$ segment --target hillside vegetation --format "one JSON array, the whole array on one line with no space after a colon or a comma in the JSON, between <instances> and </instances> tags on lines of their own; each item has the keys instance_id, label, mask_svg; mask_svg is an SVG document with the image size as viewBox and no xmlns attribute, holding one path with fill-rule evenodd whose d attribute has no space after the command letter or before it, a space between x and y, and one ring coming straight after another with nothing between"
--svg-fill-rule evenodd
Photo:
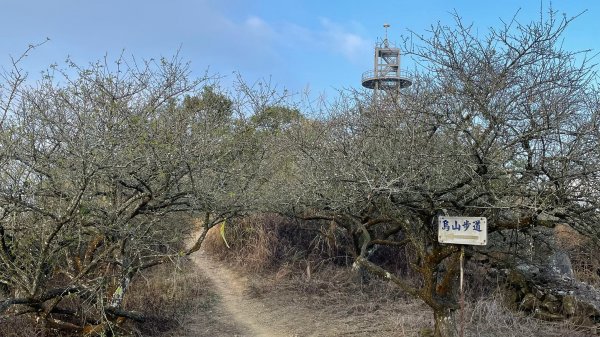
<instances>
[{"instance_id":1,"label":"hillside vegetation","mask_svg":"<svg viewBox=\"0 0 600 337\"><path fill-rule=\"evenodd\" d=\"M385 92L374 99L370 92L347 90L334 100L315 106L265 81L248 83L239 77L233 89L225 91L213 77L191 78L188 67L179 57L145 61L108 58L86 66L70 63L49 68L39 82L29 83L18 59L3 69L0 93L0 323L31 327L49 335L108 335L147 334L177 321L186 311L203 310L193 298L210 307L211 288L200 280L195 287L179 288L179 283L196 282L188 260L202 248L229 261L240 261L249 272L275 272L276 278L292 280L300 274L309 281L296 283L301 291L327 294L337 291L365 303L386 303L388 296L417 300L433 314L432 325L419 333L439 337L458 336L460 246L438 243L438 217L446 214L488 218L488 245L465 247L470 291L471 322L491 310L507 320L515 319L508 310L522 311L535 317L565 322L563 326L593 329L600 323L600 300L597 290L578 281L598 284L597 244L600 238L600 112L596 70L586 54L562 49L562 34L572 20L550 11L531 23L508 22L481 34L456 16L453 25L436 24L426 35L413 34L402 49L420 65L412 75L413 85L400 92ZM176 266L168 298L157 296L169 281L157 276ZM343 285L324 276L327 271L352 274ZM501 282L508 299L488 301Z\"/></svg>"}]
</instances>

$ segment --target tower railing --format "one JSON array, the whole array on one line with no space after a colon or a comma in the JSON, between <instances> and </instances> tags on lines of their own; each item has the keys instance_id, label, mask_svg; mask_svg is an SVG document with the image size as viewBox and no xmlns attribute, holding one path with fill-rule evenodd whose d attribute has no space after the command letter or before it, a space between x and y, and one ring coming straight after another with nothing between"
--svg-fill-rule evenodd
<instances>
[{"instance_id":1,"label":"tower railing","mask_svg":"<svg viewBox=\"0 0 600 337\"><path fill-rule=\"evenodd\" d=\"M395 47L390 47L390 43L388 39L388 28L391 26L387 23L382 26L385 28L385 38L382 43L377 43L375 47L373 70L368 70L362 74L362 86L369 89L374 89L374 94L376 97L378 89L391 90L402 89L410 86L412 82L408 76L400 70L400 49Z\"/></svg>"},{"instance_id":2,"label":"tower railing","mask_svg":"<svg viewBox=\"0 0 600 337\"><path fill-rule=\"evenodd\" d=\"M363 86L371 89L375 88L375 84L377 81L381 85L380 88L395 86L402 88L408 87L412 83L408 76L407 72L398 70L398 71L385 72L381 71L367 70L362 75L362 84Z\"/></svg>"}]
</instances>

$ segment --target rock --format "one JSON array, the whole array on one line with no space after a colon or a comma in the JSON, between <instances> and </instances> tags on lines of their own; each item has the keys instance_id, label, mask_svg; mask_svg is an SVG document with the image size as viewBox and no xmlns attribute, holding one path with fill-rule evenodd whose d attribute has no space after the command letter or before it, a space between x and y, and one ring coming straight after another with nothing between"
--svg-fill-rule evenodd
<instances>
[{"instance_id":1,"label":"rock","mask_svg":"<svg viewBox=\"0 0 600 337\"><path fill-rule=\"evenodd\" d=\"M563 313L569 317L573 316L576 312L577 304L575 297L571 295L567 295L562 298L562 309Z\"/></svg>"},{"instance_id":2,"label":"rock","mask_svg":"<svg viewBox=\"0 0 600 337\"><path fill-rule=\"evenodd\" d=\"M592 327L600 323L600 291L582 282L559 275L551 270L542 272L538 274L526 274L527 268L520 268L520 270L514 269L506 273L510 299L518 302L517 309L533 312L535 317L550 321L563 320L569 318L576 324L588 327ZM520 297L512 294L525 294Z\"/></svg>"},{"instance_id":3,"label":"rock","mask_svg":"<svg viewBox=\"0 0 600 337\"><path fill-rule=\"evenodd\" d=\"M544 299L541 304L541 308L542 308L549 313L555 314L559 314L563 313L561 311L562 307L561 302L554 298L556 297L549 295L555 299L548 298Z\"/></svg>"},{"instance_id":4,"label":"rock","mask_svg":"<svg viewBox=\"0 0 600 337\"><path fill-rule=\"evenodd\" d=\"M523 310L529 311L533 311L536 307L538 303L538 298L537 300L536 296L531 293L527 293L529 294L526 294L521 302L520 307Z\"/></svg>"},{"instance_id":5,"label":"rock","mask_svg":"<svg viewBox=\"0 0 600 337\"><path fill-rule=\"evenodd\" d=\"M538 287L534 287L534 292L533 292L537 298L542 299L546 294Z\"/></svg>"},{"instance_id":6,"label":"rock","mask_svg":"<svg viewBox=\"0 0 600 337\"><path fill-rule=\"evenodd\" d=\"M595 320L596 319L600 322L600 303L591 303L577 300L576 307L576 313L579 315L589 317Z\"/></svg>"},{"instance_id":7,"label":"rock","mask_svg":"<svg viewBox=\"0 0 600 337\"><path fill-rule=\"evenodd\" d=\"M518 271L516 270L510 270L507 276L507 282L513 287L523 292L524 293L528 292L528 284L526 276L525 277L526 274Z\"/></svg>"},{"instance_id":8,"label":"rock","mask_svg":"<svg viewBox=\"0 0 600 337\"><path fill-rule=\"evenodd\" d=\"M548 258L548 267L552 269L556 274L566 277L570 278L574 278L574 275L570 258L566 252L557 250Z\"/></svg>"},{"instance_id":9,"label":"rock","mask_svg":"<svg viewBox=\"0 0 600 337\"><path fill-rule=\"evenodd\" d=\"M504 297L505 305L509 308L513 310L518 310L519 308L519 304L518 306L521 296L517 292L515 289L509 288L506 292Z\"/></svg>"},{"instance_id":10,"label":"rock","mask_svg":"<svg viewBox=\"0 0 600 337\"><path fill-rule=\"evenodd\" d=\"M565 250L565 246L552 228L536 227L525 232L495 233L496 237L489 239L490 244L486 247L487 255L495 257L499 263L496 267L506 268L504 273L506 284L506 300L512 308L533 313L535 317L549 321L564 320L568 319L575 324L590 327L600 326L600 289L597 289L575 279L570 259Z\"/></svg>"},{"instance_id":11,"label":"rock","mask_svg":"<svg viewBox=\"0 0 600 337\"><path fill-rule=\"evenodd\" d=\"M523 274L526 275L536 275L540 273L540 268L539 268L536 266L528 264L520 264L515 267L515 268Z\"/></svg>"}]
</instances>

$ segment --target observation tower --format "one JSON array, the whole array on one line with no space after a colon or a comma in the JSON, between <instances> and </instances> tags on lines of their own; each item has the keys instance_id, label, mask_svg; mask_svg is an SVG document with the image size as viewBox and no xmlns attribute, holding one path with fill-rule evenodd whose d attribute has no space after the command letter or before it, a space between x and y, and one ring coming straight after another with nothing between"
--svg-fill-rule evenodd
<instances>
[{"instance_id":1,"label":"observation tower","mask_svg":"<svg viewBox=\"0 0 600 337\"><path fill-rule=\"evenodd\" d=\"M387 31L390 26L389 24L384 24L385 32L385 40L376 43L375 48L373 70L366 71L362 76L362 86L366 88L374 90L374 98L376 98L380 89L396 98L400 89L408 87L412 84L411 80L406 77L402 76L400 69L400 49L394 46L390 46Z\"/></svg>"}]
</instances>

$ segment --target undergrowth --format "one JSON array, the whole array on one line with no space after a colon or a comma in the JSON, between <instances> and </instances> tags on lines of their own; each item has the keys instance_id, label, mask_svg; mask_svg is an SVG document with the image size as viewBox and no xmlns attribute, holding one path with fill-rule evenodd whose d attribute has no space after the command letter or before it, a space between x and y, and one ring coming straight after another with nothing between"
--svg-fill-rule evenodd
<instances>
[{"instance_id":1,"label":"undergrowth","mask_svg":"<svg viewBox=\"0 0 600 337\"><path fill-rule=\"evenodd\" d=\"M176 264L169 264L160 266L138 277L132 285L125 305L127 309L146 313L146 322L132 324L131 328L138 336L176 336L187 326L194 315L211 309L216 300L208 285L207 279L196 271L192 262L188 260L183 260Z\"/></svg>"},{"instance_id":2,"label":"undergrowth","mask_svg":"<svg viewBox=\"0 0 600 337\"><path fill-rule=\"evenodd\" d=\"M332 228L326 223L298 221L271 214L253 216L226 224L224 229L216 228L210 232L204 244L206 252L254 276L249 285L251 295L268 298L271 293L287 293L289 298L301 298L305 306L319 310L326 308L343 308L349 316L386 308L397 315L397 323L391 336L428 336L432 322L430 309L419 301L408 297L390 283L377 279L371 279L366 283L351 270L352 256L350 241L342 229ZM564 336L579 337L590 336L594 332L588 328L576 326L569 322L548 322L539 320L525 314L512 311L503 304L502 286L500 278L491 277L485 268L477 268L470 262L466 288L470 293L465 311L465 336L479 337ZM571 241L568 251L573 258L574 273L594 283L599 262L589 255L598 253L598 249ZM406 277L412 277L408 265L412 256L409 250L380 249L373 257L377 262Z\"/></svg>"},{"instance_id":3,"label":"undergrowth","mask_svg":"<svg viewBox=\"0 0 600 337\"><path fill-rule=\"evenodd\" d=\"M286 269L305 269L309 274L327 264L348 266L352 263L350 242L342 229L327 223L315 221L300 221L273 214L256 214L222 224L212 229L208 234L203 244L204 250L220 259L243 266L246 271L255 272L263 272L269 270L277 270L284 273Z\"/></svg>"},{"instance_id":4,"label":"undergrowth","mask_svg":"<svg viewBox=\"0 0 600 337\"><path fill-rule=\"evenodd\" d=\"M270 301L291 299L316 313L328 311L366 320L375 319L373 313L384 311L395 322L378 336L427 336L431 333L432 317L429 308L419 301L411 298L389 283L374 277L365 282L350 268L353 260L351 241L344 230L326 222L296 220L272 214L250 216L224 224L225 229L215 228L210 231L204 243L204 251L249 276L248 295ZM125 304L126 309L143 312L148 317L144 323L127 323L124 330L131 336L153 336L158 337L191 336L189 327L193 320L204 317L200 322L215 331L223 328L222 323L216 323L212 318L219 301L207 279L196 271L192 262L183 257L175 263L162 265L142 273L134 279ZM467 263L467 290L469 294L464 317L466 336L475 337L593 336L594 331L565 322L546 322L510 310L503 305L501 286L497 280L491 280L485 270ZM598 284L598 248L581 241L570 232L563 234L564 249L572 256L575 275L592 284ZM24 316L3 319L0 323L0 336L13 337L44 337L67 336L47 329ZM411 277L407 267L411 254L410 250L398 251L382 249L372 257L405 277Z\"/></svg>"},{"instance_id":5,"label":"undergrowth","mask_svg":"<svg viewBox=\"0 0 600 337\"><path fill-rule=\"evenodd\" d=\"M114 331L109 332L114 336L154 336L158 337L181 336L193 316L211 310L216 300L207 285L207 281L203 276L196 272L191 261L183 259L176 263L160 265L136 276L126 296L125 309L143 313L146 319L143 323L128 322ZM63 331L48 330L43 324L25 316L5 317L0 320L0 337L58 337L77 336L74 334L68 335Z\"/></svg>"}]
</instances>

